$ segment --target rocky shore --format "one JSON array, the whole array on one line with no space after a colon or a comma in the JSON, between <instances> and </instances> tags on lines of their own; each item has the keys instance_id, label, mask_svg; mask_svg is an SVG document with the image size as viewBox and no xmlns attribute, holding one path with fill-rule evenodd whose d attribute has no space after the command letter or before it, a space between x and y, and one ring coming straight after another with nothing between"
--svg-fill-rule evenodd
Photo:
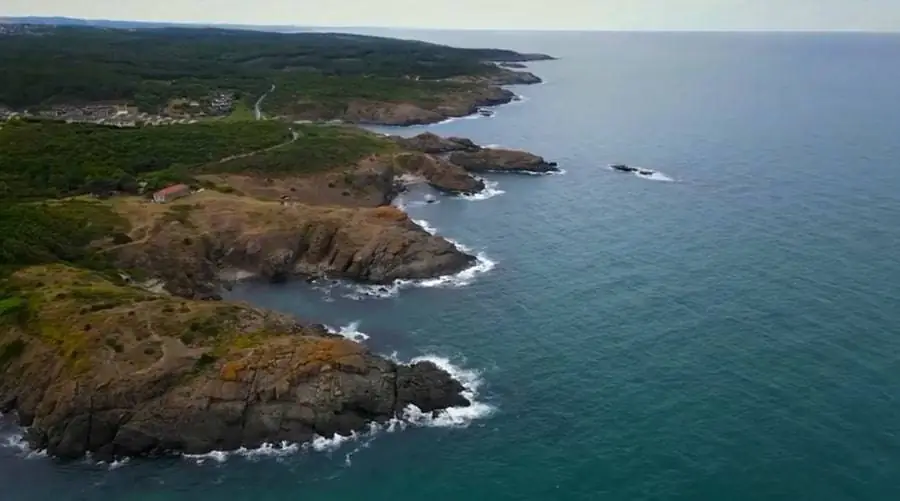
<instances>
[{"instance_id":1,"label":"rocky shore","mask_svg":"<svg viewBox=\"0 0 900 501\"><path fill-rule=\"evenodd\" d=\"M28 268L13 275L13 284L25 291L29 317L0 329L3 376L0 380L0 412L16 411L31 446L62 458L78 458L89 452L101 460L127 456L150 456L177 452L196 453L258 446L266 442L305 442L317 435L329 437L361 430L371 422L382 423L400 416L411 405L425 412L470 404L462 395L463 387L432 363L398 364L373 354L361 345L329 333L321 326L300 324L292 318L238 304L188 300L146 292L112 282L96 274L61 265Z\"/></svg>"}]
</instances>

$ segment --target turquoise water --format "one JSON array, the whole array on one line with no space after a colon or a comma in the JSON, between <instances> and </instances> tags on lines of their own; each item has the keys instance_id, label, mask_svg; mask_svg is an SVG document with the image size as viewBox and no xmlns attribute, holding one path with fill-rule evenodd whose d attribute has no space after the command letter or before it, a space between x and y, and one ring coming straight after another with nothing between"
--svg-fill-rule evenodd
<instances>
[{"instance_id":1,"label":"turquoise water","mask_svg":"<svg viewBox=\"0 0 900 501\"><path fill-rule=\"evenodd\" d=\"M120 468L26 457L15 447L0 448L0 500L382 500L887 500L900 498L900 265L895 254L900 247L900 140L900 36L753 34L496 34L424 32L407 34L450 43L549 52L564 59L531 66L547 83L516 89L526 101L497 109L495 118L457 121L432 127L436 133L468 136L477 141L530 150L561 162L565 176L490 177L504 193L484 200L441 199L435 206L422 204L423 191L403 198L409 214L484 256L494 267L463 286L409 287L388 298L357 298L350 290L247 284L235 296L336 326L356 325L374 349L405 359L424 354L449 358L458 368L479 373L478 400L491 409L464 427L419 427L350 441L335 450L303 451L282 456L133 461ZM672 181L644 179L604 168L615 161L653 168Z\"/></svg>"}]
</instances>

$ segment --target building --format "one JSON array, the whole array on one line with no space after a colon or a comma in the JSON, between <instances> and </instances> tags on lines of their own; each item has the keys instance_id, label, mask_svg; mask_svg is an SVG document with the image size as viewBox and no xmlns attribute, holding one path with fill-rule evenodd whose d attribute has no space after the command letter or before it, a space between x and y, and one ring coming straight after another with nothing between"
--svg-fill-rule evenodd
<instances>
[{"instance_id":1,"label":"building","mask_svg":"<svg viewBox=\"0 0 900 501\"><path fill-rule=\"evenodd\" d=\"M190 189L187 185L181 184L177 184L165 188L154 193L153 198L154 202L159 203L166 203L188 195L191 193Z\"/></svg>"}]
</instances>

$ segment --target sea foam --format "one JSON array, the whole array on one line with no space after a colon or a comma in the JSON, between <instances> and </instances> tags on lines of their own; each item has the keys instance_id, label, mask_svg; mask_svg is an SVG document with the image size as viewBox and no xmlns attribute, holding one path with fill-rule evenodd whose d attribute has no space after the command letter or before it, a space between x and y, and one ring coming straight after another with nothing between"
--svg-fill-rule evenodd
<instances>
[{"instance_id":1,"label":"sea foam","mask_svg":"<svg viewBox=\"0 0 900 501\"><path fill-rule=\"evenodd\" d=\"M367 340L371 337L367 334L358 330L360 323L359 321L354 321L347 325L336 328L326 325L326 329L331 333L340 335L345 338L357 342L362 342Z\"/></svg>"},{"instance_id":2,"label":"sea foam","mask_svg":"<svg viewBox=\"0 0 900 501\"><path fill-rule=\"evenodd\" d=\"M674 179L660 172L656 171L651 171L651 174L647 175L639 172L634 173L634 175L640 178L645 179L656 181L669 182L674 182Z\"/></svg>"},{"instance_id":3,"label":"sea foam","mask_svg":"<svg viewBox=\"0 0 900 501\"><path fill-rule=\"evenodd\" d=\"M506 192L498 188L499 183L495 181L481 178L485 185L485 189L480 192L473 194L463 195L459 195L459 198L471 201L479 201L486 200L503 194Z\"/></svg>"},{"instance_id":4,"label":"sea foam","mask_svg":"<svg viewBox=\"0 0 900 501\"><path fill-rule=\"evenodd\" d=\"M473 265L455 274L446 275L427 279L399 279L389 284L375 285L344 283L338 283L349 291L342 296L348 299L360 300L368 298L378 298L382 299L394 297L403 289L414 288L458 288L471 285L478 276L489 272L495 268L497 263L482 251L474 254L476 259ZM433 227L425 220L413 220L426 231L433 235L437 234L437 229ZM473 254L473 250L448 237L447 240L463 253Z\"/></svg>"},{"instance_id":5,"label":"sea foam","mask_svg":"<svg viewBox=\"0 0 900 501\"><path fill-rule=\"evenodd\" d=\"M48 456L46 450L36 450L31 448L24 437L24 431L20 428L0 435L0 448L13 449L18 456L29 459L39 458Z\"/></svg>"}]
</instances>

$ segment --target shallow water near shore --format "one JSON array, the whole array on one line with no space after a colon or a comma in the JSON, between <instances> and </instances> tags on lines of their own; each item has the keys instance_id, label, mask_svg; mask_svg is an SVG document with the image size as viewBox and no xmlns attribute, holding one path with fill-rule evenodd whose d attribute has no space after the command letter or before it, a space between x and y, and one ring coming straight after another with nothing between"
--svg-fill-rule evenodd
<instances>
[{"instance_id":1,"label":"shallow water near shore","mask_svg":"<svg viewBox=\"0 0 900 501\"><path fill-rule=\"evenodd\" d=\"M485 176L501 194L476 200L438 196L439 203L424 204L426 190L413 190L402 199L409 216L488 259L493 266L465 282L403 287L377 295L349 287L245 283L231 296L321 322L401 361L427 355L448 364L476 386L480 410L451 423L429 423L288 449L292 444L218 458L180 458L101 466L90 462L61 463L23 450L16 427L0 419L0 500L204 501L273 500L681 500L886 500L900 497L900 260L900 195L900 66L900 35L677 34L378 32L451 44L547 52L563 59L529 65L547 83L513 89L526 99L497 109L494 116L384 132L414 134L426 130L534 152L561 163L564 176ZM641 166L669 179L668 183L608 169L613 162Z\"/></svg>"}]
</instances>

